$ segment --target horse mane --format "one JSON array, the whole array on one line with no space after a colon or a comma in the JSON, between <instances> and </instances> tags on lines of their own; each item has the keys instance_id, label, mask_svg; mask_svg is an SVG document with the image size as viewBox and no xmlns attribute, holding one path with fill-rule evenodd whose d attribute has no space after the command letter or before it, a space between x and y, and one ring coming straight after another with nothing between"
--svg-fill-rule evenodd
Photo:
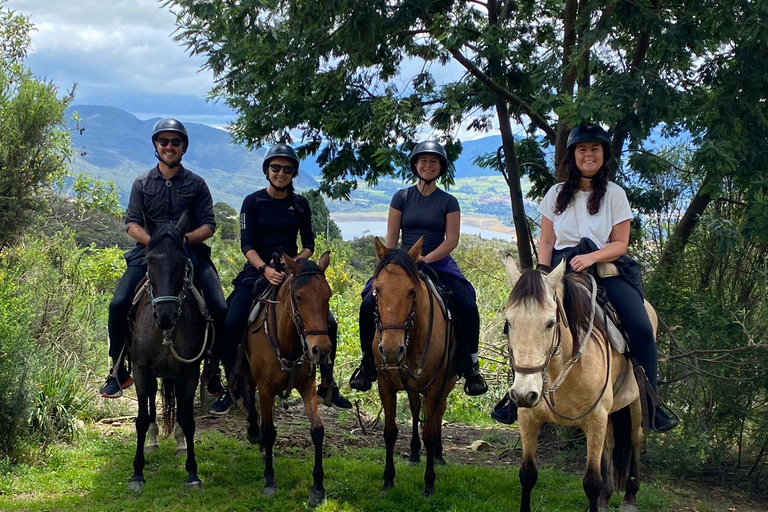
<instances>
[{"instance_id":1,"label":"horse mane","mask_svg":"<svg viewBox=\"0 0 768 512\"><path fill-rule=\"evenodd\" d=\"M419 280L419 276L417 267L408 252L401 248L396 249L390 249L389 253L385 255L377 265L372 278L377 278L382 270L389 264L395 264L403 268L408 276L414 284L418 284Z\"/></svg>"},{"instance_id":2,"label":"horse mane","mask_svg":"<svg viewBox=\"0 0 768 512\"><path fill-rule=\"evenodd\" d=\"M508 306L521 304L528 305L533 305L537 304L543 307L546 303L546 289L542 277L544 275L531 268L525 268L522 272L513 289L508 300Z\"/></svg>"},{"instance_id":3,"label":"horse mane","mask_svg":"<svg viewBox=\"0 0 768 512\"><path fill-rule=\"evenodd\" d=\"M562 299L563 308L572 337L574 341L573 348L575 354L578 349L579 333L585 333L589 326L589 319L591 308L590 283L584 275L577 273L567 273L563 279L564 295ZM543 273L530 268L523 270L508 299L508 306L522 304L530 306L534 305L545 306L547 297ZM607 339L605 323L601 315L595 314L593 324L593 332L599 333L603 338Z\"/></svg>"},{"instance_id":4,"label":"horse mane","mask_svg":"<svg viewBox=\"0 0 768 512\"><path fill-rule=\"evenodd\" d=\"M150 235L150 240L146 248L145 253L153 250L162 239L167 236L180 247L184 250L184 240L183 238L184 234L179 230L175 224L170 222L158 224L157 226Z\"/></svg>"},{"instance_id":5,"label":"horse mane","mask_svg":"<svg viewBox=\"0 0 768 512\"><path fill-rule=\"evenodd\" d=\"M303 258L295 260L299 265L299 273L293 277L293 282L296 287L301 287L309 283L309 282L317 273L324 274L320 269L317 263L313 261Z\"/></svg>"},{"instance_id":6,"label":"horse mane","mask_svg":"<svg viewBox=\"0 0 768 512\"><path fill-rule=\"evenodd\" d=\"M579 333L585 333L589 326L589 319L592 307L591 300L591 284L584 274L576 273L568 273L563 277L564 293L562 301L571 334L574 341L574 351L577 351L579 341ZM599 333L604 339L608 339L606 328L603 317L596 312L593 322L593 332Z\"/></svg>"}]
</instances>

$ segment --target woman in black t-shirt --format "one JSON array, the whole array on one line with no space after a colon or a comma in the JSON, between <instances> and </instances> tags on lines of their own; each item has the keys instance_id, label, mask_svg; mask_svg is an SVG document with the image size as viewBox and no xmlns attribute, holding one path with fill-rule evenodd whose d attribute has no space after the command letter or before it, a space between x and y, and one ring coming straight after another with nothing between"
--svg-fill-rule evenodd
<instances>
[{"instance_id":1,"label":"woman in black t-shirt","mask_svg":"<svg viewBox=\"0 0 768 512\"><path fill-rule=\"evenodd\" d=\"M244 337L247 326L247 320L254 297L258 296L270 285L279 286L285 276L271 265L272 254L284 252L293 258L309 258L314 252L314 235L311 223L311 213L307 199L294 193L293 180L298 173L299 161L294 149L285 144L278 144L268 149L263 162L263 171L269 182L268 186L249 195L244 199L240 215L241 249L247 260L244 268L233 282L234 289L228 298L229 308L224 327L223 352L225 371L229 381L235 361L237 346ZM340 394L332 375L333 363L320 365L321 384L318 390L318 402L339 409L351 409L351 403ZM227 391L212 405L211 414L227 414L234 402L231 392ZM337 342L337 324L333 316L329 314L329 334L332 344L331 361L335 358ZM326 402L325 398L329 386L333 386L330 403ZM301 237L302 250L297 247L297 234Z\"/></svg>"},{"instance_id":2,"label":"woman in black t-shirt","mask_svg":"<svg viewBox=\"0 0 768 512\"><path fill-rule=\"evenodd\" d=\"M391 202L387 225L386 246L390 248L396 247L402 231L402 247L407 250L423 236L422 253L419 257L419 263L428 266L437 276L442 284L452 291L452 309L455 315L457 340L466 348L460 351L462 374L466 380L464 388L466 393L472 396L484 394L488 389L479 367L478 354L480 324L474 289L449 254L459 243L460 221L459 205L455 197L436 187L436 180L447 171L447 157L444 147L435 141L426 141L416 145L410 156L410 168L418 180L416 185L396 192ZM372 344L375 333L374 314L375 302L370 291L370 282L363 291L364 296L360 309L360 334L363 357L360 367L353 373L350 382L351 388L364 391L370 388L377 375L373 363Z\"/></svg>"}]
</instances>

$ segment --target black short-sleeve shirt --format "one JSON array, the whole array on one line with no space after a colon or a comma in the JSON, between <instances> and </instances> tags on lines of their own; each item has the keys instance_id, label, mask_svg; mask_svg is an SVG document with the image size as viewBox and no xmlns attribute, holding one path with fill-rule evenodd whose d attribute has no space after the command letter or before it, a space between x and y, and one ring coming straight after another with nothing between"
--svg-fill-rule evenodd
<instances>
[{"instance_id":1,"label":"black short-sleeve shirt","mask_svg":"<svg viewBox=\"0 0 768 512\"><path fill-rule=\"evenodd\" d=\"M433 251L445 240L446 226L446 217L449 213L460 211L459 203L455 197L439 188L427 196L423 196L416 186L396 191L389 206L402 212L401 228L402 232L402 247L409 250L418 240L421 235L425 237L422 247L422 254L426 255Z\"/></svg>"}]
</instances>

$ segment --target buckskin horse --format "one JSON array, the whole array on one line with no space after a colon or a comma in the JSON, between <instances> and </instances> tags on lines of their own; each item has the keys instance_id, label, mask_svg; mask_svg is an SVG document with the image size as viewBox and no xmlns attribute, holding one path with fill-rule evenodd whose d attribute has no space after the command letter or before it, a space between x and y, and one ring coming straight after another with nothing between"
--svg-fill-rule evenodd
<instances>
[{"instance_id":1,"label":"buckskin horse","mask_svg":"<svg viewBox=\"0 0 768 512\"><path fill-rule=\"evenodd\" d=\"M276 438L273 413L275 397L279 394L286 397L294 387L301 395L310 425L310 433L314 447L313 483L309 495L309 505L315 507L325 499L323 456L324 427L318 409L315 375L316 365L330 361L331 347L328 328L329 305L331 290L324 273L331 261L328 250L315 262L303 259L295 260L284 254L283 259L289 274L277 291L274 300L268 300L256 319L249 327L246 353L252 379L258 389L261 412L261 425L255 405L255 389L248 385L248 437L251 444L259 443L264 451L265 479L264 495L272 495L277 491L274 472L273 450Z\"/></svg>"},{"instance_id":2,"label":"buckskin horse","mask_svg":"<svg viewBox=\"0 0 768 512\"><path fill-rule=\"evenodd\" d=\"M565 263L561 262L549 275L532 269L519 271L513 257L507 254L505 268L512 290L504 312L508 337L510 361L516 376L509 395L519 407L518 418L523 451L519 476L522 489L520 512L531 511L531 493L539 475L534 461L540 426L546 422L578 427L586 434L587 450L586 469L582 487L589 498L589 512L607 512L614 485L626 491L619 511L632 512L637 511L636 496L639 489L639 459L644 437L639 389L629 360L617 351L607 339L605 323L596 306L596 284L589 274L565 274ZM646 303L655 333L657 318L650 305Z\"/></svg>"},{"instance_id":3,"label":"buckskin horse","mask_svg":"<svg viewBox=\"0 0 768 512\"><path fill-rule=\"evenodd\" d=\"M394 486L395 471L393 455L398 432L396 421L397 391L407 391L412 417L412 429L410 463L418 462L420 447L418 424L423 422L423 438L427 456L423 492L426 497L434 493L435 475L434 466L436 461L443 464L441 434L442 420L446 407L446 401L457 380L457 362L452 353L454 345L451 326L442 311L434 294L419 276L416 263L421 251L423 236L407 252L403 249L388 249L376 238L374 244L379 261L373 275L372 292L375 298L375 332L373 351L378 374L378 388L385 415L384 437L386 446L386 456L383 491ZM425 420L419 419L423 396Z\"/></svg>"},{"instance_id":4,"label":"buckskin horse","mask_svg":"<svg viewBox=\"0 0 768 512\"><path fill-rule=\"evenodd\" d=\"M202 489L203 485L198 477L194 446L195 425L193 411L194 394L199 380L199 366L209 334L209 323L197 300L193 295L193 265L186 252L183 238L188 227L188 217L186 211L177 224L169 223L156 224L149 218L146 223L151 237L146 250L147 276L137 295L135 310L135 321L132 328L130 350L138 403L138 416L136 421L137 443L134 461L134 473L129 484L131 489L140 490L145 482L143 471L145 465L144 444L148 430L150 434L149 451L156 448L155 399L158 387L156 378L161 377L164 400L164 423L169 430L176 419L177 456L186 453L187 489Z\"/></svg>"}]
</instances>

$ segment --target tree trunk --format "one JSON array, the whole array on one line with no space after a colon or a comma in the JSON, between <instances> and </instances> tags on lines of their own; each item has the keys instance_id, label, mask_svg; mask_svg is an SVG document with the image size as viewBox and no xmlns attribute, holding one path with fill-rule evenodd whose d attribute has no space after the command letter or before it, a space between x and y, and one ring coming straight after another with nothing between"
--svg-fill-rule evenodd
<instances>
[{"instance_id":1,"label":"tree trunk","mask_svg":"<svg viewBox=\"0 0 768 512\"><path fill-rule=\"evenodd\" d=\"M700 217L704 212L706 208L713 198L713 195L709 192L711 179L708 175L702 183L672 235L668 240L662 253L656 272L662 273L674 265L678 256L682 253Z\"/></svg>"},{"instance_id":2,"label":"tree trunk","mask_svg":"<svg viewBox=\"0 0 768 512\"><path fill-rule=\"evenodd\" d=\"M509 188L513 217L513 222L516 233L519 263L524 267L533 267L533 260L530 239L530 233L525 212L521 185L519 165L517 161L513 135L510 120L508 106L505 100L497 97L496 106L504 152L505 179Z\"/></svg>"}]
</instances>

